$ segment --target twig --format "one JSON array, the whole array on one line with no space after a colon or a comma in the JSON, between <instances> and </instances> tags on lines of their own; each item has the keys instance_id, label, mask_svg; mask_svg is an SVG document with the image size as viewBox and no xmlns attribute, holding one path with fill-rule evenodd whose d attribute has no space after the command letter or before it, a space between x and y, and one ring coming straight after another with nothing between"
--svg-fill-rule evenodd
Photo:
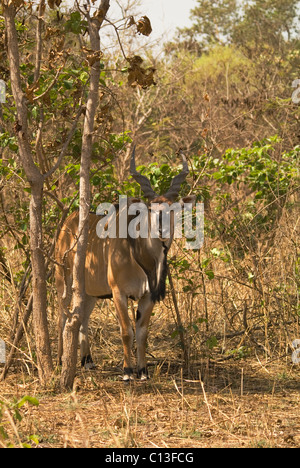
<instances>
[{"instance_id":1,"label":"twig","mask_svg":"<svg viewBox=\"0 0 300 468\"><path fill-rule=\"evenodd\" d=\"M39 101L41 99L47 95L55 85L57 82L61 72L64 67L65 63L64 64L60 66L52 82L46 90L41 94L33 98L33 102Z\"/></svg>"},{"instance_id":2,"label":"twig","mask_svg":"<svg viewBox=\"0 0 300 468\"><path fill-rule=\"evenodd\" d=\"M183 387L183 379L181 379L182 383L182 393L180 390L178 387L178 386L175 379L173 379L173 382L176 390L179 394L181 396L182 402L182 411L184 408L184 400L190 409L191 407L191 406L187 400L184 396ZM182 368L181 371L182 373Z\"/></svg>"},{"instance_id":3,"label":"twig","mask_svg":"<svg viewBox=\"0 0 300 468\"><path fill-rule=\"evenodd\" d=\"M128 61L128 59L123 48L122 43L120 39L119 32L118 33L118 28L110 21L106 18L106 20L115 30L117 37L120 48L123 56L126 61Z\"/></svg>"},{"instance_id":4,"label":"twig","mask_svg":"<svg viewBox=\"0 0 300 468\"><path fill-rule=\"evenodd\" d=\"M207 407L210 420L213 424L214 421L212 417L212 416L209 403L208 402L204 386L204 384L201 377L201 373L199 370L199 377L200 383L202 390L204 398L205 403Z\"/></svg>"},{"instance_id":5,"label":"twig","mask_svg":"<svg viewBox=\"0 0 300 468\"><path fill-rule=\"evenodd\" d=\"M44 20L43 15L45 11L45 0L40 0L40 2L38 12L38 22L36 32L36 57L34 75L34 82L38 81L40 76L40 72L42 57L42 35Z\"/></svg>"},{"instance_id":6,"label":"twig","mask_svg":"<svg viewBox=\"0 0 300 468\"><path fill-rule=\"evenodd\" d=\"M5 413L14 432L19 444L20 448L23 448L22 442L21 441L20 436L13 418L9 409L7 408L6 407Z\"/></svg>"},{"instance_id":7,"label":"twig","mask_svg":"<svg viewBox=\"0 0 300 468\"><path fill-rule=\"evenodd\" d=\"M50 177L59 167L64 157L75 132L77 125L77 124L82 113L83 107L81 104L78 111L73 124L68 135L68 137L63 147L56 163L47 173L43 175L44 179L44 180Z\"/></svg>"},{"instance_id":8,"label":"twig","mask_svg":"<svg viewBox=\"0 0 300 468\"><path fill-rule=\"evenodd\" d=\"M33 294L31 294L25 313L15 335L14 340L12 344L11 349L6 361L4 368L0 377L0 381L4 380L6 378L7 374L12 362L17 346L23 335L24 329L26 326L30 317L32 312L33 298Z\"/></svg>"},{"instance_id":9,"label":"twig","mask_svg":"<svg viewBox=\"0 0 300 468\"><path fill-rule=\"evenodd\" d=\"M188 359L188 355L185 340L184 334L184 330L178 305L173 281L169 267L168 265L167 268L167 273L170 286L171 293L174 306L176 315L176 323L179 334L180 340L184 355L184 362L187 363Z\"/></svg>"}]
</instances>

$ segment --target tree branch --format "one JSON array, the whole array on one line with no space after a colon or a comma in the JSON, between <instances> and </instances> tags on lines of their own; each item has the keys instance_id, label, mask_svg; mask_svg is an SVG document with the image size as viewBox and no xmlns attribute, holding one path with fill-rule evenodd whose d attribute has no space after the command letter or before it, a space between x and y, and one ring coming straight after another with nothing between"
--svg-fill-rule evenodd
<instances>
[{"instance_id":1,"label":"tree branch","mask_svg":"<svg viewBox=\"0 0 300 468\"><path fill-rule=\"evenodd\" d=\"M38 13L38 21L36 33L36 56L35 65L34 78L34 82L38 81L40 76L40 72L42 57L42 34L44 22L44 18L43 17L45 10L45 0L40 0L39 8Z\"/></svg>"},{"instance_id":2,"label":"tree branch","mask_svg":"<svg viewBox=\"0 0 300 468\"><path fill-rule=\"evenodd\" d=\"M76 130L77 125L83 110L83 106L81 104L80 106L76 116L67 138L64 144L60 154L57 161L53 167L46 173L43 176L44 180L48 179L59 167L66 153L70 143Z\"/></svg>"}]
</instances>

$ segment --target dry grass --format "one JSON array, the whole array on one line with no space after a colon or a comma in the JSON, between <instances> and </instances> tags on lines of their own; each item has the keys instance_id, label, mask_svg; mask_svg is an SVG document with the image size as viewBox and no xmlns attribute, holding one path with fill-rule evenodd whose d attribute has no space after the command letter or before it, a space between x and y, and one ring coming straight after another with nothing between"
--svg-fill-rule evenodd
<instances>
[{"instance_id":1,"label":"dry grass","mask_svg":"<svg viewBox=\"0 0 300 468\"><path fill-rule=\"evenodd\" d=\"M281 356L275 351L271 357L245 335L229 337L221 336L218 345L212 351L207 348L206 339L212 333L222 333L222 314L216 323L213 316L210 323L211 329L207 332L206 323L198 323L199 331L189 328L189 308L184 309L184 300L178 295L183 322L188 331L189 361L184 365L178 336L171 336L176 327L172 312L172 305L168 295L163 307L157 306L151 322L148 353L151 380L145 383L135 382L127 385L120 381L122 370L122 348L117 321L110 301L103 301L91 317L90 332L93 356L98 368L92 372L82 372L79 367L74 390L70 393L61 393L58 388L59 370L54 374L52 389L43 390L39 385L35 364L34 343L31 322L6 380L0 383L0 400L4 401L8 410L10 404L26 395L37 397L40 403L38 407L27 404L20 409L22 421L14 421L12 409L0 416L0 423L8 433L8 439L0 443L5 446L9 443L17 446L29 442L31 446L37 446L29 437L35 434L39 441L38 447L107 447L148 448L236 447L300 447L300 382L299 367L291 363L291 349L285 348L285 356ZM54 301L49 314L53 354L55 358L57 341L56 326L56 309ZM2 336L8 336L10 322L9 307L2 311ZM264 342L264 329L256 331L254 335L256 342ZM295 336L296 330L292 324L289 335ZM274 338L274 343L281 339L279 331ZM271 347L273 338L271 333L268 339ZM202 315L195 310L193 318ZM283 339L280 351L284 348Z\"/></svg>"},{"instance_id":2,"label":"dry grass","mask_svg":"<svg viewBox=\"0 0 300 468\"><path fill-rule=\"evenodd\" d=\"M91 372L79 372L73 393L43 392L34 378L19 374L11 374L5 382L0 384L1 398L7 400L29 394L38 398L40 403L38 407L28 406L23 412L23 420L17 425L20 440L26 440L30 434L37 434L39 441L38 447L107 447L125 447L129 448L150 447L170 448L179 447L300 447L300 420L299 416L300 390L299 369L282 362L265 366L257 360L223 363L205 362L193 369L195 373L202 368L201 380L188 378L183 370L171 363L151 365L152 380L146 383L135 382L128 385L118 380L117 372L104 368ZM15 436L6 420L6 427L14 440Z\"/></svg>"}]
</instances>

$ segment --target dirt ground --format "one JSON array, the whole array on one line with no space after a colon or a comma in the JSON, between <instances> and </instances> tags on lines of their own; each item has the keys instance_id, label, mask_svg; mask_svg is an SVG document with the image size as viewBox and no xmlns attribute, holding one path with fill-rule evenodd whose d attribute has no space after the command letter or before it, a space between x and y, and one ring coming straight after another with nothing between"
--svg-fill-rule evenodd
<instances>
[{"instance_id":1,"label":"dirt ground","mask_svg":"<svg viewBox=\"0 0 300 468\"><path fill-rule=\"evenodd\" d=\"M300 447L300 381L299 366L293 366L285 359L266 364L258 358L233 361L215 362L207 359L194 365L188 376L180 365L165 361L150 363L151 380L147 382L133 382L125 385L120 379L121 370L102 367L92 371L78 372L73 392L61 394L56 388L58 376L51 392L40 389L37 379L32 376L11 373L5 382L0 383L0 400L11 401L13 395L17 400L25 395L35 396L39 401L38 407L26 403L20 410L22 421L13 423L3 415L2 424L14 446L30 440L30 446L44 448L71 447L110 448L122 447L131 448L203 448L218 447L271 448Z\"/></svg>"}]
</instances>

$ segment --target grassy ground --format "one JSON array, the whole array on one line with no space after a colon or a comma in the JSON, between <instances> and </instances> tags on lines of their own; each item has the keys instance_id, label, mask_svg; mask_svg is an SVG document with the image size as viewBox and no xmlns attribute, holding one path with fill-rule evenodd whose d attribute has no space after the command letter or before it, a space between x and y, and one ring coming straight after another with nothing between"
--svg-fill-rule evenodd
<instances>
[{"instance_id":1,"label":"grassy ground","mask_svg":"<svg viewBox=\"0 0 300 468\"><path fill-rule=\"evenodd\" d=\"M25 443L33 447L51 448L62 447L192 448L197 447L300 447L300 365L293 365L289 348L286 357L283 345L271 356L253 342L241 341L241 336L219 340L219 344L211 350L207 347L205 323L199 324L199 330L193 335L193 328L189 329L189 365L183 365L178 335L172 336L174 325L173 318L162 309L158 309L151 322L148 352L150 380L146 382L133 382L125 385L121 380L123 354L118 325L112 309L102 304L101 309L92 316L90 324L90 335L94 360L97 365L96 370L85 372L78 368L74 391L62 394L59 390L59 369L54 376L52 387L44 391L39 385L35 365L34 342L31 323L22 342L6 380L0 383L0 446L20 446ZM57 343L56 318L50 311L53 359L56 353ZM38 398L39 406L26 403L18 409L18 402L26 395ZM264 335L262 330L255 333L255 342L263 343ZM291 329L291 336L299 336L298 330ZM6 319L2 324L4 336ZM273 344L269 341L270 350Z\"/></svg>"},{"instance_id":2,"label":"grassy ground","mask_svg":"<svg viewBox=\"0 0 300 468\"><path fill-rule=\"evenodd\" d=\"M14 416L12 408L4 413L2 423L9 437L3 444L10 442L16 446L30 440L31 435L36 435L39 443L30 441L31 446L47 447L134 447L164 448L221 447L300 447L300 382L299 367L282 361L265 364L260 360L249 358L245 360L221 362L205 361L193 364L188 376L175 362L153 362L150 368L152 379L145 383L136 382L125 384L119 380L119 369L105 366L94 371L83 372L79 370L73 392L63 394L55 390L43 392L40 388L37 379L32 375L11 373L5 382L0 383L1 399L8 402L26 395L35 396L39 401L39 407L27 403L19 410L23 420L12 422L8 415Z\"/></svg>"}]
</instances>

